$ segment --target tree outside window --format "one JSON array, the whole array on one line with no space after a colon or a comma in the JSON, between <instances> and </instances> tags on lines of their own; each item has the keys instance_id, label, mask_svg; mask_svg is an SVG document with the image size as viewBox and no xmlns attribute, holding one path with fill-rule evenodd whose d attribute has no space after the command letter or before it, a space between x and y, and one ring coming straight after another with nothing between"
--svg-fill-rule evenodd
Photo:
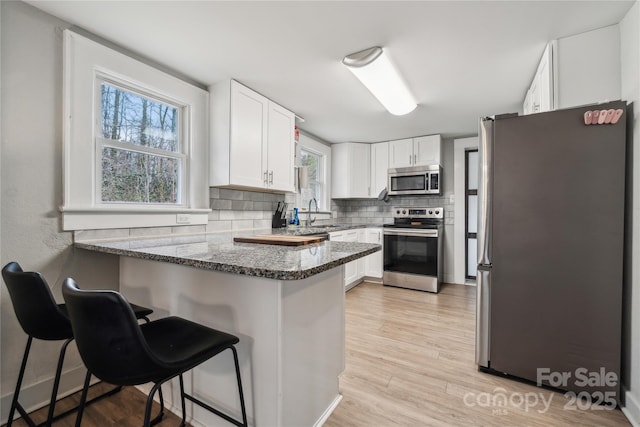
<instances>
[{"instance_id":1,"label":"tree outside window","mask_svg":"<svg viewBox=\"0 0 640 427\"><path fill-rule=\"evenodd\" d=\"M314 197L318 204L318 209L322 211L325 207L323 206L323 197L322 164L323 156L301 148L301 165L306 167L308 178L308 184L306 188L301 188L300 190L302 205L305 208L309 206L309 203Z\"/></svg>"},{"instance_id":2,"label":"tree outside window","mask_svg":"<svg viewBox=\"0 0 640 427\"><path fill-rule=\"evenodd\" d=\"M181 151L179 134L179 108L121 88L103 81L100 85L100 114L101 124L97 140L101 154L100 187L100 202L107 203L179 204L181 179L183 169L184 155Z\"/></svg>"}]
</instances>

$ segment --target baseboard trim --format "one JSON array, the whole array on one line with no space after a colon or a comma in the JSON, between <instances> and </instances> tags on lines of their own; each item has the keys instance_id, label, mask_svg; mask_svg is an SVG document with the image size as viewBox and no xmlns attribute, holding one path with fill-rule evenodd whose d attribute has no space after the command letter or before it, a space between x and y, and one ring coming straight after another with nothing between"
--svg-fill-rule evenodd
<instances>
[{"instance_id":1,"label":"baseboard trim","mask_svg":"<svg viewBox=\"0 0 640 427\"><path fill-rule=\"evenodd\" d=\"M640 397L636 396L630 391L623 386L622 389L624 397L624 405L621 409L623 413L629 421L634 427L640 427Z\"/></svg>"},{"instance_id":2,"label":"baseboard trim","mask_svg":"<svg viewBox=\"0 0 640 427\"><path fill-rule=\"evenodd\" d=\"M49 404L54 378L52 377L26 386L23 385L19 398L20 403L29 414ZM59 400L76 392L82 389L86 373L85 366L78 366L62 373L57 400ZM10 393L1 397L0 401L1 415L0 424L4 424L7 422L14 390L16 384L12 384ZM92 385L100 381L94 377L92 380ZM16 411L14 419L20 418L20 414Z\"/></svg>"},{"instance_id":3,"label":"baseboard trim","mask_svg":"<svg viewBox=\"0 0 640 427\"><path fill-rule=\"evenodd\" d=\"M319 427L323 426L325 422L326 422L337 407L344 397L340 394L338 394L331 404L329 406L320 417L314 424L314 427Z\"/></svg>"}]
</instances>

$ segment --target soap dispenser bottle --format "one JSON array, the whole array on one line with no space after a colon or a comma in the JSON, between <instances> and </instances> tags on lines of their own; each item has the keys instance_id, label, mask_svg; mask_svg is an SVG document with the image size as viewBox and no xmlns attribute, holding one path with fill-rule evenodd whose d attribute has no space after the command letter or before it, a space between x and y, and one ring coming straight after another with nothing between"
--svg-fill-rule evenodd
<instances>
[{"instance_id":1,"label":"soap dispenser bottle","mask_svg":"<svg viewBox=\"0 0 640 427\"><path fill-rule=\"evenodd\" d=\"M294 208L294 213L293 217L291 221L291 224L293 224L297 226L300 224L298 212L298 208Z\"/></svg>"}]
</instances>

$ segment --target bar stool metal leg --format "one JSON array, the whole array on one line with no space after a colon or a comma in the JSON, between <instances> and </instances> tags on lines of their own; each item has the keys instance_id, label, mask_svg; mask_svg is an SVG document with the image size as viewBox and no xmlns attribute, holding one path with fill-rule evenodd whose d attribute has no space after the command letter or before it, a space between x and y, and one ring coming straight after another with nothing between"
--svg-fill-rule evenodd
<instances>
[{"instance_id":1,"label":"bar stool metal leg","mask_svg":"<svg viewBox=\"0 0 640 427\"><path fill-rule=\"evenodd\" d=\"M231 345L231 349L233 353L234 360L238 386L243 420L243 425L248 426L246 411L243 392L239 364L237 352L235 347Z\"/></svg>"},{"instance_id":2,"label":"bar stool metal leg","mask_svg":"<svg viewBox=\"0 0 640 427\"><path fill-rule=\"evenodd\" d=\"M35 425L32 420L31 420L18 402L18 398L25 371L27 361L30 350L31 345L33 338L29 335L23 357L15 390L11 406L7 424L6 427L11 427L13 422L13 418L15 414L16 408L21 413L23 417L30 427L35 427Z\"/></svg>"}]
</instances>

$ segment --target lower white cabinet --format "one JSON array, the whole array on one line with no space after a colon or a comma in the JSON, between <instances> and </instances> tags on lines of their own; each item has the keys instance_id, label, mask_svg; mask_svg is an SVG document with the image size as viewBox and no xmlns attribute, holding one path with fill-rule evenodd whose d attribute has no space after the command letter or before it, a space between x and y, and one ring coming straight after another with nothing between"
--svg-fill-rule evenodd
<instances>
[{"instance_id":1,"label":"lower white cabinet","mask_svg":"<svg viewBox=\"0 0 640 427\"><path fill-rule=\"evenodd\" d=\"M347 290L354 286L355 286L356 282L363 278L359 274L361 270L360 266L362 258L348 263L347 263L345 267L345 287ZM359 234L359 230L356 229L352 230L348 230L344 232L344 241L349 242L358 242Z\"/></svg>"},{"instance_id":2,"label":"lower white cabinet","mask_svg":"<svg viewBox=\"0 0 640 427\"><path fill-rule=\"evenodd\" d=\"M376 279L382 279L383 263L383 258L381 251L345 264L344 286L347 291L362 281L363 277L370 277ZM330 241L337 241L356 242L382 244L382 229L374 228L361 229L350 230L334 232L330 232Z\"/></svg>"},{"instance_id":3,"label":"lower white cabinet","mask_svg":"<svg viewBox=\"0 0 640 427\"><path fill-rule=\"evenodd\" d=\"M383 273L383 251L381 251L374 253L363 258L364 260L364 276L378 279L382 279ZM382 229L376 228L368 228L363 230L364 237L361 241L368 243L373 243L383 245L383 240Z\"/></svg>"}]
</instances>

